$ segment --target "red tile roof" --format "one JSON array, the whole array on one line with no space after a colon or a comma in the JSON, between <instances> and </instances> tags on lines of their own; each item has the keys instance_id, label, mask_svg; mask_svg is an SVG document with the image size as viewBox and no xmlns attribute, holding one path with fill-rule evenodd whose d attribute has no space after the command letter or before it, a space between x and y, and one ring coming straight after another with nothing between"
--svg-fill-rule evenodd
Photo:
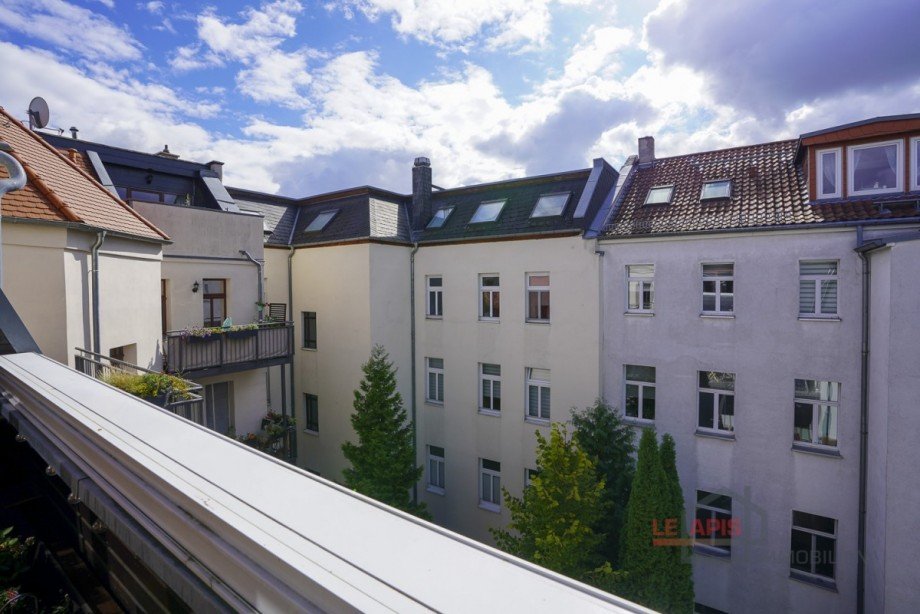
<instances>
[{"instance_id":1,"label":"red tile roof","mask_svg":"<svg viewBox=\"0 0 920 614\"><path fill-rule=\"evenodd\" d=\"M869 220L916 216L915 208L895 205L883 208L866 199L855 199L817 204L809 203L805 176L795 160L797 139L658 159L648 165L639 166L604 231L604 236L628 236L713 231L762 227L785 227L843 221ZM703 181L730 179L732 183L732 198L712 201L700 201ZM651 187L674 185L671 204L647 205L643 204Z\"/></svg>"},{"instance_id":2,"label":"red tile roof","mask_svg":"<svg viewBox=\"0 0 920 614\"><path fill-rule=\"evenodd\" d=\"M4 109L0 108L0 139L12 146L12 155L23 165L29 180L24 188L4 195L2 203L2 216L51 221L82 223L92 227L150 239L165 240L168 236L103 187L87 170L87 166L82 159L76 163L46 143L42 138L26 128ZM2 176L7 176L3 168Z\"/></svg>"}]
</instances>

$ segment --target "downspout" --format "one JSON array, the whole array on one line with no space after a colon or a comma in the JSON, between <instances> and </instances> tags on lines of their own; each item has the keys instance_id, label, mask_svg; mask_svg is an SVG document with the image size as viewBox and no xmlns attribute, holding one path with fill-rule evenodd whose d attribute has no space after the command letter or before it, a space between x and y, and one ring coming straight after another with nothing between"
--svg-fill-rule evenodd
<instances>
[{"instance_id":1,"label":"downspout","mask_svg":"<svg viewBox=\"0 0 920 614\"><path fill-rule=\"evenodd\" d=\"M416 417L417 409L416 374L417 370L416 361L416 331L415 308L415 256L420 246L416 240L410 253L410 308L411 376L411 417L412 429L413 463L418 462L417 427ZM414 505L418 505L418 496L417 481L412 485L412 500Z\"/></svg>"},{"instance_id":2,"label":"downspout","mask_svg":"<svg viewBox=\"0 0 920 614\"><path fill-rule=\"evenodd\" d=\"M264 301L263 288L263 272L264 264L252 257L248 251L239 249L239 253L245 257L250 261L257 266L258 272L258 301L260 308L258 311L258 321L261 323L263 319ZM271 395L270 374L267 367L265 373L266 397L267 410L271 410ZM282 404L281 411L282 419L285 415L285 409Z\"/></svg>"},{"instance_id":3,"label":"downspout","mask_svg":"<svg viewBox=\"0 0 920 614\"><path fill-rule=\"evenodd\" d=\"M5 179L0 179L0 200L2 200L2 196L8 192L20 189L25 185L27 178L24 170L20 163L12 156L8 152L12 150L7 143L0 141L0 162L7 170L9 177ZM3 287L2 244L2 233L0 233L0 287Z\"/></svg>"},{"instance_id":4,"label":"downspout","mask_svg":"<svg viewBox=\"0 0 920 614\"><path fill-rule=\"evenodd\" d=\"M264 304L263 284L264 270L264 263L257 260L246 250L241 250L238 252L258 267L258 301L260 305ZM260 309L258 318L261 323L263 317L263 313Z\"/></svg>"},{"instance_id":5,"label":"downspout","mask_svg":"<svg viewBox=\"0 0 920 614\"><path fill-rule=\"evenodd\" d=\"M857 235L857 252L862 263L861 340L860 389L860 436L859 459L859 492L857 578L857 614L863 614L865 610L866 536L867 531L868 427L869 343L871 275L871 266L868 253L881 246L877 245L864 245L863 226L856 227Z\"/></svg>"},{"instance_id":6,"label":"downspout","mask_svg":"<svg viewBox=\"0 0 920 614\"><path fill-rule=\"evenodd\" d=\"M95 354L101 354L100 328L100 304L99 281L99 250L106 236L106 230L101 230L97 235L97 239L93 246L91 251L92 281L92 298L93 350Z\"/></svg>"},{"instance_id":7,"label":"downspout","mask_svg":"<svg viewBox=\"0 0 920 614\"><path fill-rule=\"evenodd\" d=\"M293 287L293 273L292 262L295 252L294 247L289 245L289 253L287 261L288 289L288 303L290 307L290 320L294 322ZM295 414L296 407L295 386L295 372L293 360L290 364L290 396L291 412L292 418ZM297 439L296 435L290 438L291 444L291 459L296 462L297 454Z\"/></svg>"},{"instance_id":8,"label":"downspout","mask_svg":"<svg viewBox=\"0 0 920 614\"><path fill-rule=\"evenodd\" d=\"M598 299L599 317L598 321L599 325L598 384L597 399L604 399L604 373L605 351L605 319L604 280L604 257L606 252L600 249L599 241L596 237L594 240L594 253L597 257L598 261Z\"/></svg>"}]
</instances>

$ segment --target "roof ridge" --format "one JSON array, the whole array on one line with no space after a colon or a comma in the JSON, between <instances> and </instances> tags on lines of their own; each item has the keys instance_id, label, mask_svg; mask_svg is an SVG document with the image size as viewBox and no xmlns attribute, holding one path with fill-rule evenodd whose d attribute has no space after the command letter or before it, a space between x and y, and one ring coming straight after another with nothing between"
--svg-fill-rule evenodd
<instances>
[{"instance_id":1,"label":"roof ridge","mask_svg":"<svg viewBox=\"0 0 920 614\"><path fill-rule=\"evenodd\" d=\"M654 163L666 160L670 160L723 152L727 152L750 148L765 147L771 145L776 145L796 143L800 140L797 138L791 138L774 141L770 141L745 145L732 146L727 148L707 150L658 158L652 161Z\"/></svg>"}]
</instances>

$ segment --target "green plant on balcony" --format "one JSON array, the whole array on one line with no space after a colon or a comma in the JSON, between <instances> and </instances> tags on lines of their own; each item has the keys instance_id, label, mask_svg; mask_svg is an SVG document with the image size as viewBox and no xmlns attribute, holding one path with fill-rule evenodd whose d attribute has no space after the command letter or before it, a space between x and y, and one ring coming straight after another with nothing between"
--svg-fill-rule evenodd
<instances>
[{"instance_id":1,"label":"green plant on balcony","mask_svg":"<svg viewBox=\"0 0 920 614\"><path fill-rule=\"evenodd\" d=\"M191 340L204 340L214 338L220 335L231 333L239 333L245 331L256 331L260 328L258 323L248 323L250 324L234 325L227 327L188 327L181 331L178 336Z\"/></svg>"},{"instance_id":2,"label":"green plant on balcony","mask_svg":"<svg viewBox=\"0 0 920 614\"><path fill-rule=\"evenodd\" d=\"M171 401L190 399L188 383L183 379L163 373L154 373L134 374L119 370L112 369L102 377L102 381L142 399L164 402L167 398Z\"/></svg>"},{"instance_id":3,"label":"green plant on balcony","mask_svg":"<svg viewBox=\"0 0 920 614\"><path fill-rule=\"evenodd\" d=\"M9 583L14 581L29 568L28 555L34 545L34 538L28 538L24 540L12 535L13 528L9 527L0 531L0 582Z\"/></svg>"}]
</instances>

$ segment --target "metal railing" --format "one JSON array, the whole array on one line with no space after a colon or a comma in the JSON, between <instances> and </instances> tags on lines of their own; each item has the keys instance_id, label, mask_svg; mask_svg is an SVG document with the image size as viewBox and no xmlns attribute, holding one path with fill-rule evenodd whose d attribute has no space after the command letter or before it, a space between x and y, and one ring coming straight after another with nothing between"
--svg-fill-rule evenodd
<instances>
[{"instance_id":1,"label":"metal railing","mask_svg":"<svg viewBox=\"0 0 920 614\"><path fill-rule=\"evenodd\" d=\"M201 394L203 388L200 384L181 378L176 378L181 380L184 390L177 392L169 388L162 396L149 398L141 397L145 400L183 417L203 425L203 398ZM129 375L152 374L158 375L162 374L121 360L95 353L82 348L75 348L75 369L102 381L108 381L114 375L119 373Z\"/></svg>"},{"instance_id":2,"label":"metal railing","mask_svg":"<svg viewBox=\"0 0 920 614\"><path fill-rule=\"evenodd\" d=\"M293 335L293 322L261 323L257 328L246 330L215 330L206 336L197 336L187 331L170 331L165 334L164 344L165 350L164 368L168 373L200 374L200 372L224 373L290 362L293 357L294 342Z\"/></svg>"}]
</instances>

